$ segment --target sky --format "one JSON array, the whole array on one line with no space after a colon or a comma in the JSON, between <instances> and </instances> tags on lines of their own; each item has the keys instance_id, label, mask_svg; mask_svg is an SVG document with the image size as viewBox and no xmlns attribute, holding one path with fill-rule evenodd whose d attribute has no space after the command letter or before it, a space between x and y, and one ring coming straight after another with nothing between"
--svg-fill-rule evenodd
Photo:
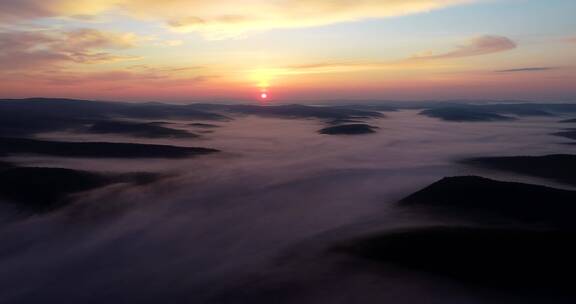
<instances>
[{"instance_id":1,"label":"sky","mask_svg":"<svg viewBox=\"0 0 576 304\"><path fill-rule=\"evenodd\" d=\"M548 101L576 101L576 1L567 0L212 0L0 0L0 98L59 97L129 101L165 101L170 102L256 100L311 102L322 100L426 100L451 99L524 99Z\"/></svg>"}]
</instances>

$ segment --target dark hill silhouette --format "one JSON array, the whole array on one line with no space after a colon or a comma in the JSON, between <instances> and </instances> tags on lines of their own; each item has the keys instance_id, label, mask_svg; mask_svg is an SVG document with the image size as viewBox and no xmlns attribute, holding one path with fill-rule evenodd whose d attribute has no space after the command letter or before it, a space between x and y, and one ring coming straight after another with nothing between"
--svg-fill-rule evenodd
<instances>
[{"instance_id":1,"label":"dark hill silhouette","mask_svg":"<svg viewBox=\"0 0 576 304\"><path fill-rule=\"evenodd\" d=\"M543 116L553 116L559 114L572 113L576 112L576 104L549 104L527 103L506 103L484 104L471 104L464 102L460 103L452 102L434 102L436 103L421 104L419 108L426 108L420 114L448 121L463 122L478 122L501 121L512 120L518 117Z\"/></svg>"},{"instance_id":2,"label":"dark hill silhouette","mask_svg":"<svg viewBox=\"0 0 576 304\"><path fill-rule=\"evenodd\" d=\"M348 105L342 105L334 106L335 108L350 109L354 109L368 111L390 112L395 112L399 110L399 107L394 105L380 104L350 104Z\"/></svg>"},{"instance_id":3,"label":"dark hill silhouette","mask_svg":"<svg viewBox=\"0 0 576 304\"><path fill-rule=\"evenodd\" d=\"M188 147L183 147L163 145L124 143L92 142L67 142L17 138L0 138L0 154L35 154L66 157L112 158L182 158L213 153L218 152L218 150L206 148Z\"/></svg>"},{"instance_id":4,"label":"dark hill silhouette","mask_svg":"<svg viewBox=\"0 0 576 304\"><path fill-rule=\"evenodd\" d=\"M74 130L83 129L84 125L107 120L118 117L125 118L168 119L172 118L179 119L210 120L227 120L228 118L222 115L195 110L183 105L123 103L79 100L35 98L33 99L11 100L0 100L0 136L9 136L14 137L31 135L43 132Z\"/></svg>"},{"instance_id":5,"label":"dark hill silhouette","mask_svg":"<svg viewBox=\"0 0 576 304\"><path fill-rule=\"evenodd\" d=\"M10 163L2 161L0 161L0 170L3 169L14 167L14 165Z\"/></svg>"},{"instance_id":6,"label":"dark hill silhouette","mask_svg":"<svg viewBox=\"0 0 576 304\"><path fill-rule=\"evenodd\" d=\"M88 128L86 132L98 134L118 134L127 135L135 137L152 138L164 138L168 137L181 138L192 138L200 136L187 131L164 127L155 122L149 123L139 123L120 121L103 121L95 123Z\"/></svg>"},{"instance_id":7,"label":"dark hill silhouette","mask_svg":"<svg viewBox=\"0 0 576 304\"><path fill-rule=\"evenodd\" d=\"M429 227L402 230L374 235L337 245L337 251L374 261L391 264L408 269L426 272L447 277L463 283L482 287L503 288L508 292L513 291L525 294L532 292L541 293L551 292L551 296L557 296L559 291L575 294L570 280L565 280L576 272L576 247L572 245L576 239L576 231L524 230L497 228L451 227Z\"/></svg>"},{"instance_id":8,"label":"dark hill silhouette","mask_svg":"<svg viewBox=\"0 0 576 304\"><path fill-rule=\"evenodd\" d=\"M458 107L448 107L444 108L440 108L424 110L420 114L430 117L437 118L447 121L458 122L480 122L501 121L505 121L514 120L515 118L499 114L472 108Z\"/></svg>"},{"instance_id":9,"label":"dark hill silhouette","mask_svg":"<svg viewBox=\"0 0 576 304\"><path fill-rule=\"evenodd\" d=\"M193 127L200 128L209 129L214 128L219 128L220 126L218 125L202 123L192 123L188 125Z\"/></svg>"},{"instance_id":10,"label":"dark hill silhouette","mask_svg":"<svg viewBox=\"0 0 576 304\"><path fill-rule=\"evenodd\" d=\"M576 106L575 108L574 105L568 105L566 106L550 104L551 105L541 104L528 104L525 103L521 104L498 104L476 105L468 105L468 107L472 109L476 109L500 114L520 116L550 116L554 115L554 112L571 111L576 110Z\"/></svg>"},{"instance_id":11,"label":"dark hill silhouette","mask_svg":"<svg viewBox=\"0 0 576 304\"><path fill-rule=\"evenodd\" d=\"M363 121L355 119L336 119L334 120L326 122L330 125L336 125L349 124L364 123Z\"/></svg>"},{"instance_id":12,"label":"dark hill silhouette","mask_svg":"<svg viewBox=\"0 0 576 304\"><path fill-rule=\"evenodd\" d=\"M132 103L63 99L40 98L29 98L31 99L11 100L0 100L0 108L2 112L6 111L15 112L25 112L29 114L41 114L45 116L58 117L71 117L88 118L92 119L97 118L104 118L118 116L129 118L156 118L158 119L167 118L209 120L225 120L228 118L219 114L206 112L194 109L186 105L176 105L160 103Z\"/></svg>"},{"instance_id":13,"label":"dark hill silhouette","mask_svg":"<svg viewBox=\"0 0 576 304\"><path fill-rule=\"evenodd\" d=\"M72 202L68 195L102 187L116 183L124 183L145 184L156 180L161 177L155 174L147 173L112 174L99 174L85 171L57 168L12 167L10 168L0 168L0 198L16 204L20 210L27 212L40 213L51 211L58 208L66 205Z\"/></svg>"},{"instance_id":14,"label":"dark hill silhouette","mask_svg":"<svg viewBox=\"0 0 576 304\"><path fill-rule=\"evenodd\" d=\"M520 116L552 116L563 113L572 113L576 112L576 104L570 104L536 103L514 102L486 103L472 103L464 101L462 102L440 102L427 104L422 104L421 107L431 109L454 108L469 109L471 110L498 114Z\"/></svg>"},{"instance_id":15,"label":"dark hill silhouette","mask_svg":"<svg viewBox=\"0 0 576 304\"><path fill-rule=\"evenodd\" d=\"M576 214L576 191L563 190L542 186L519 183L497 181L475 176L461 176L445 178L405 198L400 202L402 206L421 207L437 212L459 216L468 216L482 220L491 221L496 221L501 218L533 224L538 224L556 227L576 227L574 220L574 214Z\"/></svg>"},{"instance_id":16,"label":"dark hill silhouette","mask_svg":"<svg viewBox=\"0 0 576 304\"><path fill-rule=\"evenodd\" d=\"M325 128L320 130L319 133L329 135L353 135L370 134L376 132L377 127L372 126L365 124L347 124L343 125L339 125Z\"/></svg>"},{"instance_id":17,"label":"dark hill silhouette","mask_svg":"<svg viewBox=\"0 0 576 304\"><path fill-rule=\"evenodd\" d=\"M553 133L551 134L553 135L561 137L563 137L571 139L576 140L576 129L565 129L565 131L564 131Z\"/></svg>"},{"instance_id":18,"label":"dark hill silhouette","mask_svg":"<svg viewBox=\"0 0 576 304\"><path fill-rule=\"evenodd\" d=\"M484 157L467 159L460 162L461 163L474 166L502 170L539 177L550 179L569 184L576 185L576 155L548 155L544 156L523 156L501 157Z\"/></svg>"},{"instance_id":19,"label":"dark hill silhouette","mask_svg":"<svg viewBox=\"0 0 576 304\"><path fill-rule=\"evenodd\" d=\"M268 117L291 118L312 118L328 120L341 119L368 118L381 118L385 116L379 112L326 106L309 106L296 104L292 105L267 106L247 105L229 105L207 104L193 104L188 106L203 111L216 111L234 113L248 115L254 115Z\"/></svg>"},{"instance_id":20,"label":"dark hill silhouette","mask_svg":"<svg viewBox=\"0 0 576 304\"><path fill-rule=\"evenodd\" d=\"M154 120L163 119L174 119L220 121L231 120L224 113L295 119L319 119L326 120L368 118L381 118L385 116L379 112L369 110L322 106L288 105L268 106L244 105L195 104L185 105L175 105L159 103L128 103L65 99L33 98L32 99L10 100L0 100L0 136L9 137L29 136L44 132L85 130L85 125L101 123L119 118L146 119ZM157 130L152 133L160 132Z\"/></svg>"},{"instance_id":21,"label":"dark hill silhouette","mask_svg":"<svg viewBox=\"0 0 576 304\"><path fill-rule=\"evenodd\" d=\"M504 182L474 176L447 177L401 200L400 206L424 213L427 217L431 215L451 215L460 221L450 226L425 226L373 233L342 242L331 249L337 252L374 262L383 263L410 270L429 273L481 288L501 288L507 292L512 292L544 294L551 296L565 295L576 296L570 281L565 279L576 271L576 247L572 246L576 239L576 225L573 220L576 209L576 192L520 183Z\"/></svg>"}]
</instances>

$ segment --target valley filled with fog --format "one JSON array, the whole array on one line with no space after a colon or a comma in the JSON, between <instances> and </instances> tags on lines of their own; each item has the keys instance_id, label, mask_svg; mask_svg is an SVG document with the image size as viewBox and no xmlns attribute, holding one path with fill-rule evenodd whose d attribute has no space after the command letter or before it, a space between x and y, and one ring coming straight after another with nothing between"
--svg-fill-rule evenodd
<instances>
[{"instance_id":1,"label":"valley filled with fog","mask_svg":"<svg viewBox=\"0 0 576 304\"><path fill-rule=\"evenodd\" d=\"M127 143L210 149L191 157L102 157L79 154L68 156L22 144L1 151L2 161L12 166L42 168L61 168L104 174L146 173L156 176L144 182L117 182L70 194L68 203L46 212L24 212L8 199L0 199L0 271L4 280L0 287L0 303L160 303L367 303L374 299L394 303L426 303L431 296L439 303L483 303L492 293L463 287L457 282L433 275L387 266L370 266L366 263L332 256L324 249L351 236L398 228L445 224L462 220L428 216L396 207L399 200L445 177L475 175L497 180L541 185L574 191L574 186L551 179L467 165L462 160L474 157L570 154L576 149L569 138L553 135L571 125L564 121L576 116L567 112L550 115L512 115L513 119L489 119L478 121L452 121L422 114L422 108L383 110L362 108L357 111L370 111L368 117L353 113L348 116L324 118L320 115L291 115L223 110L210 111L224 117L122 117L121 121L180 130L164 136L136 136L124 132L84 131L68 126L56 129L42 128L19 137L37 141L56 142ZM323 134L319 131L333 123L332 119L349 119L373 128L366 134Z\"/></svg>"}]
</instances>

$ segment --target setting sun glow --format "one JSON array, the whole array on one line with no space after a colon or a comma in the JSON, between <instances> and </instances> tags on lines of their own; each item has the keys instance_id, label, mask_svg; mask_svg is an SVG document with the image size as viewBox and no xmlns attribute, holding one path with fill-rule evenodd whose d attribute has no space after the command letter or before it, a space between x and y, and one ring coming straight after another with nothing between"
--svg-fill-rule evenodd
<instances>
[{"instance_id":1,"label":"setting sun glow","mask_svg":"<svg viewBox=\"0 0 576 304\"><path fill-rule=\"evenodd\" d=\"M234 1L228 0L206 1L172 0L163 2L138 0L0 0L0 91L4 98L42 96L133 101L148 99L180 102L211 99L226 100L283 100L298 101L346 99L355 100L388 99L403 100L426 99L525 99L566 100L575 95L576 24L571 13L576 9L576 1L564 0L534 1L492 0L336 0ZM534 20L543 20L537 27Z\"/></svg>"}]
</instances>

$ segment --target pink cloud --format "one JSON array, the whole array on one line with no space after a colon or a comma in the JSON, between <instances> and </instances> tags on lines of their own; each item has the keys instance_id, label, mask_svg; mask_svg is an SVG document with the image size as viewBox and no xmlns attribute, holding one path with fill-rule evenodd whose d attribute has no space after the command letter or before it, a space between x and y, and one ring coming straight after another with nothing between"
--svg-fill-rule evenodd
<instances>
[{"instance_id":1,"label":"pink cloud","mask_svg":"<svg viewBox=\"0 0 576 304\"><path fill-rule=\"evenodd\" d=\"M425 60L447 59L456 58L477 56L503 52L517 48L517 44L507 37L499 36L486 35L484 36L476 37L465 44L460 46L455 50L449 52L433 55L422 55L414 56L410 59Z\"/></svg>"},{"instance_id":2,"label":"pink cloud","mask_svg":"<svg viewBox=\"0 0 576 304\"><path fill-rule=\"evenodd\" d=\"M0 65L6 70L33 68L38 69L49 67L65 63L81 63L85 64L106 62L129 59L134 59L134 57L116 55L106 51L113 49L124 49L134 47L139 39L135 35L127 33L104 32L92 29L81 29L67 32L43 31L14 31L0 32Z\"/></svg>"}]
</instances>

